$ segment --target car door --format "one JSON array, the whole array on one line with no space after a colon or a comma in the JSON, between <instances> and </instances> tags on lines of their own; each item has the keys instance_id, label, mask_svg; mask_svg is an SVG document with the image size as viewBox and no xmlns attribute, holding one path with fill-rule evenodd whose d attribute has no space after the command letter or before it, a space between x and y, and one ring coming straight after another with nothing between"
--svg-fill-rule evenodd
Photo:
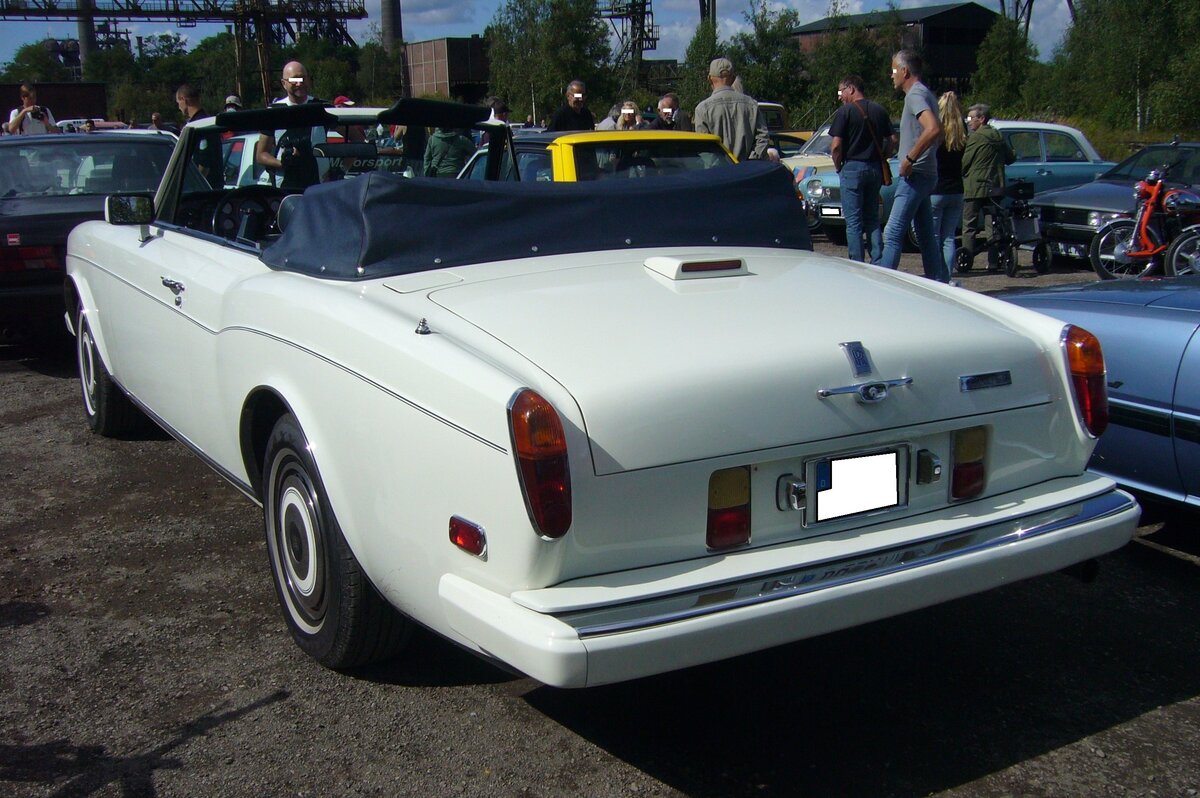
<instances>
[{"instance_id":1,"label":"car door","mask_svg":"<svg viewBox=\"0 0 1200 798\"><path fill-rule=\"evenodd\" d=\"M1183 488L1190 502L1200 504L1200 335L1193 334L1181 362L1174 400L1173 417L1173 427L1176 459L1183 483Z\"/></svg>"}]
</instances>

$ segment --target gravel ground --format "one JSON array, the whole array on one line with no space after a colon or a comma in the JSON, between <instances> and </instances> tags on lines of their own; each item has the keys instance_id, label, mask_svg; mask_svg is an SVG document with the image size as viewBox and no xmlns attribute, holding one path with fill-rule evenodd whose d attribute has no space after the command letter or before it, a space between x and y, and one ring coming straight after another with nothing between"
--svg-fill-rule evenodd
<instances>
[{"instance_id":1,"label":"gravel ground","mask_svg":"<svg viewBox=\"0 0 1200 798\"><path fill-rule=\"evenodd\" d=\"M867 626L704 667L606 688L564 692L503 672L426 633L417 633L404 660L351 675L328 672L304 657L287 636L268 576L259 511L176 443L159 433L120 442L92 436L83 424L72 360L0 344L0 795L8 796L804 796L1195 796L1200 788L1200 561L1195 515L1153 510L1139 542L1103 559L1099 580L1090 585L1056 574ZM1091 279L1090 273L1061 271L1037 278L1027 267L1017 279L976 274L959 278L973 290Z\"/></svg>"}]
</instances>

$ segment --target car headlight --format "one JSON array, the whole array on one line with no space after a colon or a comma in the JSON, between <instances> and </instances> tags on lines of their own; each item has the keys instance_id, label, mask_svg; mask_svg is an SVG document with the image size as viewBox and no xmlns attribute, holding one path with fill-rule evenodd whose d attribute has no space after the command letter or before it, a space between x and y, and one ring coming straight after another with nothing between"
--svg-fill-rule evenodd
<instances>
[{"instance_id":1,"label":"car headlight","mask_svg":"<svg viewBox=\"0 0 1200 798\"><path fill-rule=\"evenodd\" d=\"M1097 229L1115 219L1126 218L1127 214L1116 212L1103 212L1093 211L1088 213L1087 222L1090 227Z\"/></svg>"},{"instance_id":2,"label":"car headlight","mask_svg":"<svg viewBox=\"0 0 1200 798\"><path fill-rule=\"evenodd\" d=\"M823 185L821 180L817 179L812 179L806 185L806 193L808 194L809 198L815 201L821 198L823 194Z\"/></svg>"}]
</instances>

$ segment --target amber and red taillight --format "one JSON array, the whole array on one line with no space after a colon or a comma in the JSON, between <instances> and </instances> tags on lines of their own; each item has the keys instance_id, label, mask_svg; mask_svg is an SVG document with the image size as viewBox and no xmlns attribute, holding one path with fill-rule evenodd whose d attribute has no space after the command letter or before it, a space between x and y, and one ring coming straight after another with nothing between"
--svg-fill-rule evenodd
<instances>
[{"instance_id":1,"label":"amber and red taillight","mask_svg":"<svg viewBox=\"0 0 1200 798\"><path fill-rule=\"evenodd\" d=\"M973 498L981 494L986 486L987 469L988 429L982 425L954 431L952 438L951 499L957 501Z\"/></svg>"},{"instance_id":2,"label":"amber and red taillight","mask_svg":"<svg viewBox=\"0 0 1200 798\"><path fill-rule=\"evenodd\" d=\"M714 550L727 549L747 544L750 540L751 521L750 470L745 466L718 470L710 474L706 539L707 548Z\"/></svg>"},{"instance_id":3,"label":"amber and red taillight","mask_svg":"<svg viewBox=\"0 0 1200 798\"><path fill-rule=\"evenodd\" d=\"M54 246L18 246L16 247L0 247L0 272L9 273L17 272L63 270L63 264Z\"/></svg>"},{"instance_id":4,"label":"amber and red taillight","mask_svg":"<svg viewBox=\"0 0 1200 798\"><path fill-rule=\"evenodd\" d=\"M509 407L509 425L520 483L530 518L537 532L547 538L560 538L570 529L572 518L571 483L564 428L557 412L547 400L531 389L523 389L514 396Z\"/></svg>"},{"instance_id":5,"label":"amber and red taillight","mask_svg":"<svg viewBox=\"0 0 1200 798\"><path fill-rule=\"evenodd\" d=\"M1101 347L1097 338L1085 329L1068 324L1062 332L1062 344L1065 351L1075 403L1086 430L1093 436L1098 437L1108 427L1109 415L1105 366Z\"/></svg>"}]
</instances>

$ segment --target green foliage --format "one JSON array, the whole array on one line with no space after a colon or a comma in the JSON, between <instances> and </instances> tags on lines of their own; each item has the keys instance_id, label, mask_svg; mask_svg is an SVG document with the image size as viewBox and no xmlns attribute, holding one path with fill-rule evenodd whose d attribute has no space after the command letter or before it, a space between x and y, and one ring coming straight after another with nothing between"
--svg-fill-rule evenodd
<instances>
[{"instance_id":1,"label":"green foliage","mask_svg":"<svg viewBox=\"0 0 1200 798\"><path fill-rule=\"evenodd\" d=\"M13 59L5 65L0 77L5 82L20 82L26 80L34 82L57 82L69 80L69 72L46 48L41 41L20 46L14 54Z\"/></svg>"},{"instance_id":2,"label":"green foliage","mask_svg":"<svg viewBox=\"0 0 1200 798\"><path fill-rule=\"evenodd\" d=\"M891 55L900 48L901 27L893 9L884 25L869 30L861 25L851 25L830 32L809 55L807 64L810 81L804 105L810 110L809 116L800 123L805 127L816 127L838 107L837 86L844 77L856 74L863 79L867 97L896 112L902 103L895 98L890 76ZM840 13L841 6L835 4L831 10Z\"/></svg>"},{"instance_id":3,"label":"green foliage","mask_svg":"<svg viewBox=\"0 0 1200 798\"><path fill-rule=\"evenodd\" d=\"M977 52L977 69L972 78L972 99L976 102L984 102L999 107L1009 107L1017 105L1021 99L1023 87L1027 84L1033 65L1036 61L1036 48L1028 42L1016 20L1004 17L995 21Z\"/></svg>"},{"instance_id":4,"label":"green foliage","mask_svg":"<svg viewBox=\"0 0 1200 798\"><path fill-rule=\"evenodd\" d=\"M711 19L700 22L687 48L677 92L680 97L680 107L692 113L696 105L710 94L710 85L707 78L710 63L719 53L715 22Z\"/></svg>"},{"instance_id":5,"label":"green foliage","mask_svg":"<svg viewBox=\"0 0 1200 798\"><path fill-rule=\"evenodd\" d=\"M803 57L791 31L800 25L799 14L793 9L775 10L768 6L767 0L752 0L750 8L744 16L751 29L735 35L726 49L726 55L733 61L736 71L742 79L744 91L759 100L782 103L786 107L793 107L799 104L805 96L804 85L797 77L803 72Z\"/></svg>"},{"instance_id":6,"label":"green foliage","mask_svg":"<svg viewBox=\"0 0 1200 798\"><path fill-rule=\"evenodd\" d=\"M488 42L491 93L504 99L512 109L514 119L535 112L539 118L549 117L562 104L566 84L573 79L584 80L588 87L588 105L598 118L606 113L614 96L607 28L598 15L596 0L504 0L484 34Z\"/></svg>"}]
</instances>

